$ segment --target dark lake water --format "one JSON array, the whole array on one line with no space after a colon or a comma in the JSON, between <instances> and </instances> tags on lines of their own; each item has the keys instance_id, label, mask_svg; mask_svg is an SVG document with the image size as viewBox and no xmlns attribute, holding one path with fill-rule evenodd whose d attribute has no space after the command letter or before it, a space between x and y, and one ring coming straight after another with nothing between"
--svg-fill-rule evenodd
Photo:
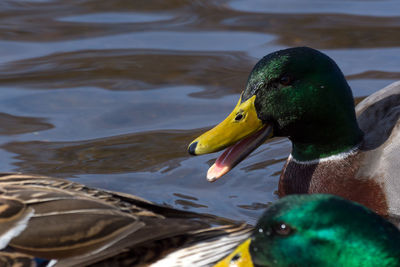
<instances>
[{"instance_id":1,"label":"dark lake water","mask_svg":"<svg viewBox=\"0 0 400 267\"><path fill-rule=\"evenodd\" d=\"M263 145L225 177L212 184L205 180L206 171L217 154L194 157L189 156L186 151L187 144L195 137L223 119L234 107L252 66L263 56L278 49L304 45L319 49L335 59L347 77L356 97L361 99L400 78L400 1L349 0L329 1L321 0L249 1L137 0L132 1L74 0L62 1L40 0L2 0L0 7L0 170L36 173L66 178L92 186L135 194L153 201L198 212L210 213L253 223L266 205L277 198L275 192L280 171L290 151L290 143L285 139L274 139Z\"/></svg>"}]
</instances>

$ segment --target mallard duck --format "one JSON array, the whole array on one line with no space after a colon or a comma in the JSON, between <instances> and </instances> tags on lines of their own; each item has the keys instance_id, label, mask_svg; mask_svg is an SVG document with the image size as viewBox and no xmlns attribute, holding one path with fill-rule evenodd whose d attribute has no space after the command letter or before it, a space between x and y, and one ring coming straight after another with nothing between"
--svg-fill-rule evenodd
<instances>
[{"instance_id":1,"label":"mallard duck","mask_svg":"<svg viewBox=\"0 0 400 267\"><path fill-rule=\"evenodd\" d=\"M342 72L333 60L319 51L305 47L297 47L271 53L260 60L251 71L246 87L232 113L222 122L190 143L188 150L190 154L197 155L215 152L228 147L210 168L206 177L212 182L225 174L267 139L276 136L289 138L292 144L292 149L280 177L278 192L279 197L291 194L312 193L328 193L341 196L362 204L382 215L390 217L394 221L400 221L400 167L399 163L400 153L400 82L396 82L373 94L365 99L355 107L352 92Z\"/></svg>"},{"instance_id":2,"label":"mallard duck","mask_svg":"<svg viewBox=\"0 0 400 267\"><path fill-rule=\"evenodd\" d=\"M246 225L208 215L203 215L160 206L135 196L90 188L81 184L61 179L36 175L18 174L0 174L0 250L0 266L43 266L47 264L52 266L206 266L214 263L232 250L236 243L248 237L250 228Z\"/></svg>"},{"instance_id":3,"label":"mallard duck","mask_svg":"<svg viewBox=\"0 0 400 267\"><path fill-rule=\"evenodd\" d=\"M395 226L367 208L333 195L314 194L312 195L292 195L277 201L267 209L258 222L251 237L242 244L230 255L216 265L216 267L231 266L237 267L242 266L274 266L278 267L291 266L345 266L349 267L362 266L371 267L375 266L388 267L400 266L400 232Z\"/></svg>"}]
</instances>

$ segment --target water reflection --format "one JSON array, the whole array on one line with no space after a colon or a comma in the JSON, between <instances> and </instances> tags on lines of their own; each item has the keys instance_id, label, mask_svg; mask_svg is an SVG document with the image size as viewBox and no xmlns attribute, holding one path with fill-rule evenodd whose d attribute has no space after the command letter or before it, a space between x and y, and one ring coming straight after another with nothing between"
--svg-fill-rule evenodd
<instances>
[{"instance_id":1,"label":"water reflection","mask_svg":"<svg viewBox=\"0 0 400 267\"><path fill-rule=\"evenodd\" d=\"M3 149L16 154L19 161L15 163L18 167L18 171L44 174L49 175L57 173L63 176L71 176L84 173L100 173L98 174L129 172L139 171L156 172L162 169L165 172L180 166L180 162L186 158L186 143L199 132L176 131L167 131L149 132L105 138L95 140L74 142L46 142L40 141L18 142L11 142L2 146Z\"/></svg>"},{"instance_id":2,"label":"water reflection","mask_svg":"<svg viewBox=\"0 0 400 267\"><path fill-rule=\"evenodd\" d=\"M151 22L168 20L173 18L172 16L164 15L159 13L157 14L136 13L112 12L108 12L106 13L96 13L88 14L73 16L63 17L58 19L59 21L81 23L109 23L113 24L118 23L116 24L125 23L136 23Z\"/></svg>"},{"instance_id":3,"label":"water reflection","mask_svg":"<svg viewBox=\"0 0 400 267\"><path fill-rule=\"evenodd\" d=\"M26 133L33 133L41 131L50 129L54 127L52 124L46 122L46 120L41 118L29 117L14 116L9 114L3 113L0 112L0 135L14 135Z\"/></svg>"},{"instance_id":4,"label":"water reflection","mask_svg":"<svg viewBox=\"0 0 400 267\"><path fill-rule=\"evenodd\" d=\"M112 90L141 90L159 88L160 85L196 85L200 84L204 86L204 92L191 95L195 96L204 96L215 97L228 93L238 93L237 85L245 84L249 70L253 67L253 62L241 52L195 52L148 50L108 50L106 51L85 51L70 53L53 54L42 57L12 62L0 68L0 84L22 85L28 88L47 89L68 88L86 86L97 86L101 88Z\"/></svg>"},{"instance_id":5,"label":"water reflection","mask_svg":"<svg viewBox=\"0 0 400 267\"><path fill-rule=\"evenodd\" d=\"M318 0L293 0L279 1L279 2L271 0L252 0L251 4L239 0L229 1L229 6L238 11L245 11L259 13L264 13L268 12L279 13L308 14L332 13L341 14L376 16L387 17L399 15L397 6L398 2L395 0L387 0L383 5L381 1L367 1L351 0L353 1L339 0L334 2L330 2Z\"/></svg>"}]
</instances>

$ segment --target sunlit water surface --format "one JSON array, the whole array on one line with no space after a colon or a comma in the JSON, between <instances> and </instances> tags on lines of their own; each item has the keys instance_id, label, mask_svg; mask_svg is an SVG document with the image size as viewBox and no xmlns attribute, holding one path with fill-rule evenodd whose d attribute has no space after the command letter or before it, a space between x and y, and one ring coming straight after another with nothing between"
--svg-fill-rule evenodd
<instances>
[{"instance_id":1,"label":"sunlit water surface","mask_svg":"<svg viewBox=\"0 0 400 267\"><path fill-rule=\"evenodd\" d=\"M183 0L109 1L73 0L65 1L38 0L34 1L0 1L0 14L0 164L1 170L37 173L66 178L92 186L135 194L153 201L182 209L214 214L253 223L265 207L277 198L275 193L280 172L286 158L290 152L290 143L285 139L274 139L263 145L225 177L210 185L204 177L217 154L192 157L186 153L186 146L192 139L224 118L234 106L252 67L259 58L275 50L304 45L320 49L335 59L349 80L355 96L361 98L400 78L400 6L397 1L296 1L199 1Z\"/></svg>"}]
</instances>

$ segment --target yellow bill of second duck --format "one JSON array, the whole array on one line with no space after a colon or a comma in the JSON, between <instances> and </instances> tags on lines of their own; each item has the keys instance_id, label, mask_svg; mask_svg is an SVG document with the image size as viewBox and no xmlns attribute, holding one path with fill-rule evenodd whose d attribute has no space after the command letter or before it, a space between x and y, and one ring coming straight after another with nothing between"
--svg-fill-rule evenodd
<instances>
[{"instance_id":1,"label":"yellow bill of second duck","mask_svg":"<svg viewBox=\"0 0 400 267\"><path fill-rule=\"evenodd\" d=\"M253 262L252 264L251 256L249 252L249 248L251 240L250 238L249 238L235 249L232 253L216 264L215 263L214 267L254 267Z\"/></svg>"}]
</instances>

